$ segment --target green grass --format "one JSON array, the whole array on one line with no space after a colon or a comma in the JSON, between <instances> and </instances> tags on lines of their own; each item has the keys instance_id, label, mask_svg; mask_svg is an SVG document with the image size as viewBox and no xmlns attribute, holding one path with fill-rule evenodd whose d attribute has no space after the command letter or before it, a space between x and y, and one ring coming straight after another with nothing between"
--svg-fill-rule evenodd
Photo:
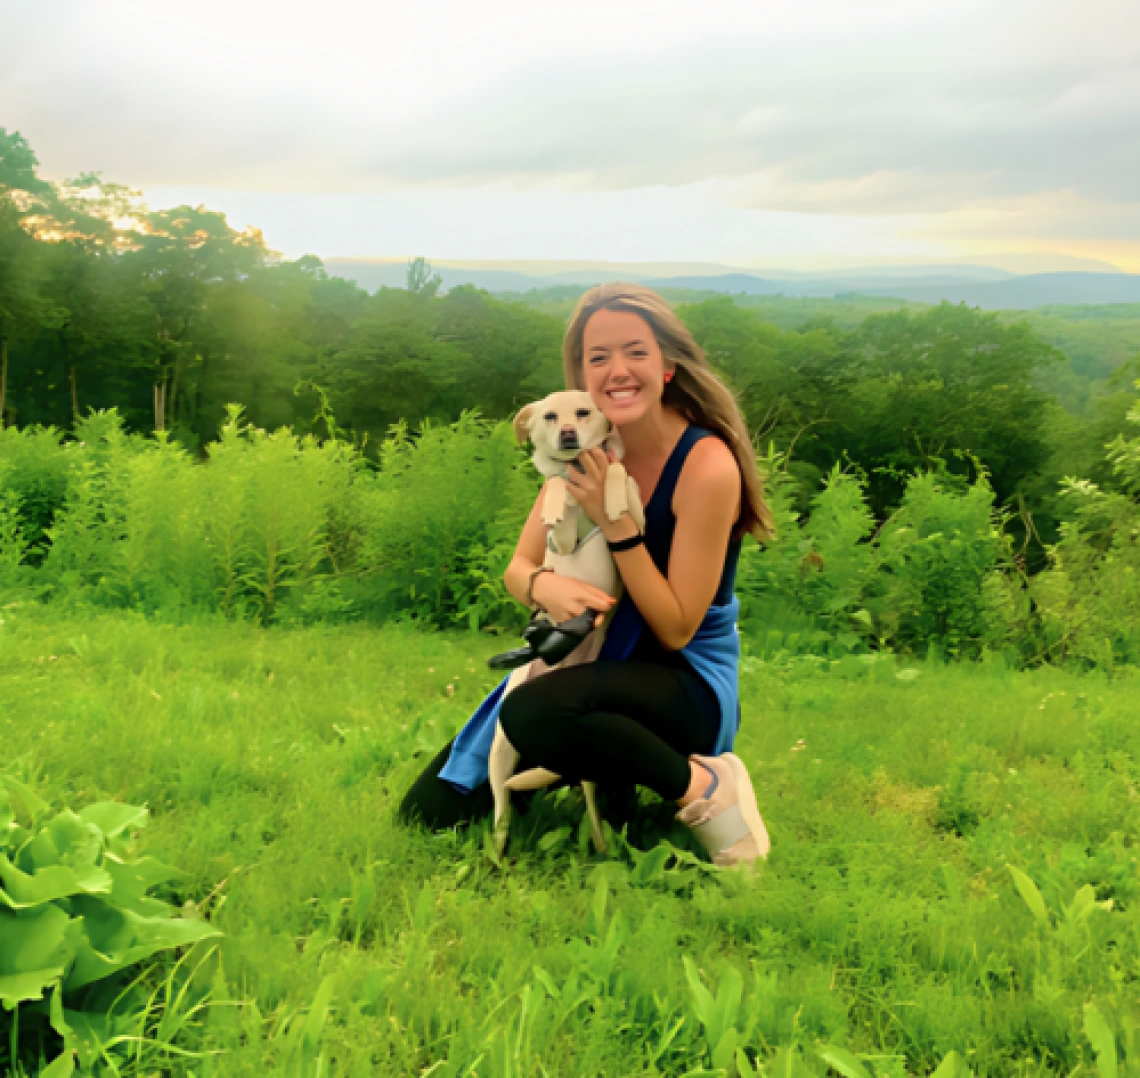
<instances>
[{"instance_id":1,"label":"green grass","mask_svg":"<svg viewBox=\"0 0 1140 1078\"><path fill-rule=\"evenodd\" d=\"M224 930L224 994L243 1005L216 1009L196 1045L222 1053L185 1064L194 1074L507 1075L699 1075L738 1060L751 1073L828 1074L818 1049L838 1045L859 1056L868 1075L929 1074L953 1050L980 1076L1107 1074L1112 1049L1124 1075L1140 1068L1140 734L1134 682L1048 670L1014 674L999 663L901 668L889 660L745 662L740 752L751 770L774 844L770 862L756 878L712 869L696 858L670 808L644 793L642 818L606 859L585 850L575 791L542 797L517 822L507 860L498 867L485 851L483 829L440 836L397 828L391 817L401 792L494 681L482 662L503 640L355 627L282 631L219 623L172 627L125 615L63 618L22 606L0 612L0 735L4 767L62 805L116 797L152 808L142 847L190 874L175 901L193 903ZM1018 892L1009 864L1036 882L1045 910ZM1095 1032L1098 1013L1116 1035L1115 1049ZM306 1031L313 1051L289 1053ZM308 1031L299 1023L317 1001Z\"/></svg>"}]
</instances>

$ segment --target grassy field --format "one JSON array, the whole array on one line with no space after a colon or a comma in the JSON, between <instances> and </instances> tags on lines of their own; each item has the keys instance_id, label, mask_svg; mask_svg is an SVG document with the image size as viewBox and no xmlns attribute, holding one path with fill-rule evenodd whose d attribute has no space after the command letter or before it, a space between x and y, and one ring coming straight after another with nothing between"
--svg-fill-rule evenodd
<instances>
[{"instance_id":1,"label":"grassy field","mask_svg":"<svg viewBox=\"0 0 1140 1078\"><path fill-rule=\"evenodd\" d=\"M809 1074L928 1075L1055 1075L1140 1074L1140 735L1136 682L1048 670L1015 674L996 662L970 666L899 666L891 659L745 661L740 752L752 771L774 846L769 864L755 877L712 869L694 855L670 809L645 793L639 821L605 858L586 850L574 791L542 797L517 822L506 861L493 863L479 827L457 835L400 830L391 819L398 797L430 753L457 728L492 681L482 661L502 640L361 627L275 631L221 623L172 627L125 615L68 619L21 607L4 611L0 632L0 765L59 805L113 798L150 805L153 816L140 845L190 874L175 898L226 932L215 999L236 1000L184 1035L184 1047L218 1053L188 1060L172 1073L485 1076ZM317 1012L305 1039L290 1035L316 1002Z\"/></svg>"}]
</instances>

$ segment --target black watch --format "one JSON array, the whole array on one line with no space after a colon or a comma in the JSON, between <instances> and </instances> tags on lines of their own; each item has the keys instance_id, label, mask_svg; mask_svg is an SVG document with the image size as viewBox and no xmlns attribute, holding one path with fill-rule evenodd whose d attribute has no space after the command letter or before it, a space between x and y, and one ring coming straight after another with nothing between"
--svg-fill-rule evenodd
<instances>
[{"instance_id":1,"label":"black watch","mask_svg":"<svg viewBox=\"0 0 1140 1078\"><path fill-rule=\"evenodd\" d=\"M607 540L607 546L611 552L624 552L644 543L645 537L642 532L637 535L624 539L613 541Z\"/></svg>"}]
</instances>

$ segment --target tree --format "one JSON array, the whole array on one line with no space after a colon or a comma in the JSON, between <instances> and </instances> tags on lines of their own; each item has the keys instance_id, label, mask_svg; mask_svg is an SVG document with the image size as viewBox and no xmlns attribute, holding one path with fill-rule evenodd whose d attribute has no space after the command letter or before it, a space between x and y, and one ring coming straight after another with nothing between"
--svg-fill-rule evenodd
<instances>
[{"instance_id":1,"label":"tree","mask_svg":"<svg viewBox=\"0 0 1140 1078\"><path fill-rule=\"evenodd\" d=\"M6 425L8 420L9 345L12 338L41 324L50 324L58 317L43 291L46 274L42 258L43 249L25 228L25 221L40 211L51 186L37 176L38 161L25 140L17 133L0 128L0 425Z\"/></svg>"},{"instance_id":2,"label":"tree","mask_svg":"<svg viewBox=\"0 0 1140 1078\"><path fill-rule=\"evenodd\" d=\"M430 264L422 257L418 257L409 262L406 278L406 291L430 299L436 295L441 285L442 281L438 275L432 275Z\"/></svg>"},{"instance_id":3,"label":"tree","mask_svg":"<svg viewBox=\"0 0 1140 1078\"><path fill-rule=\"evenodd\" d=\"M195 354L191 334L206 305L211 286L241 279L263 264L268 253L260 232L254 228L240 232L229 227L224 215L198 207L180 206L170 210L145 213L133 238L134 249L125 256L144 280L143 289L153 309L156 326L157 358L154 385L155 430L165 430L177 412L181 379Z\"/></svg>"},{"instance_id":4,"label":"tree","mask_svg":"<svg viewBox=\"0 0 1140 1078\"><path fill-rule=\"evenodd\" d=\"M1055 349L1038 339L1023 321L1006 327L993 315L961 305L944 304L917 314L905 310L867 317L858 331L847 339L842 360L849 368L843 426L835 432L834 452L847 454L870 473L870 500L878 516L898 500L906 474L929 467L939 460L963 472L971 467L966 457L972 455L987 465L998 500L1007 504L1045 456L1048 438L1045 421L1048 398L1037 386L1039 372L1061 358Z\"/></svg>"}]
</instances>

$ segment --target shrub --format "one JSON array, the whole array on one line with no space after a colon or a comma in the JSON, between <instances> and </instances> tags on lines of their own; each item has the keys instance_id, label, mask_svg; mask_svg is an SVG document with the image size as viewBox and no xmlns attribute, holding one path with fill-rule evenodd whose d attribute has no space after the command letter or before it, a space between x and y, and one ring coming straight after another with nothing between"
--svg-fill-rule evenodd
<instances>
[{"instance_id":1,"label":"shrub","mask_svg":"<svg viewBox=\"0 0 1140 1078\"><path fill-rule=\"evenodd\" d=\"M1118 479L1118 490L1107 492L1091 481L1068 478L1062 483L1062 498L1072 506L1072 518L1061 525L1059 542L1049 549L1049 567L1032 582L1030 592L1035 604L1041 645L1036 657L1074 660L1086 666L1099 665L1109 668L1119 664L1140 662L1140 477L1140 437L1129 439L1119 436L1107 448L1107 456ZM1129 412L1129 421L1140 424L1140 405Z\"/></svg>"},{"instance_id":2,"label":"shrub","mask_svg":"<svg viewBox=\"0 0 1140 1078\"><path fill-rule=\"evenodd\" d=\"M939 471L914 476L908 481L900 507L881 528L876 541L878 569L868 607L874 614L880 636L909 651L920 650L932 644L953 656L976 654L987 641L1002 636L1002 608L987 586L993 575L1010 566L1009 539L1002 530L1004 521L994 508L994 493L983 471L971 485L961 478Z\"/></svg>"},{"instance_id":3,"label":"shrub","mask_svg":"<svg viewBox=\"0 0 1140 1078\"><path fill-rule=\"evenodd\" d=\"M146 822L147 810L115 802L91 804L77 813L67 810L56 813L30 789L10 778L0 777L0 1064L6 1074L22 1068L33 1073L43 1060L57 1057L59 1073L70 1074L72 1058L87 1069L127 1050L125 1031L146 1023L145 1002L136 983L139 966L156 955L221 935L206 922L175 917L171 905L151 892L180 874L150 857L133 858L128 835Z\"/></svg>"},{"instance_id":4,"label":"shrub","mask_svg":"<svg viewBox=\"0 0 1140 1078\"><path fill-rule=\"evenodd\" d=\"M359 602L379 616L403 612L423 623L440 627L457 621L480 624L503 617L517 606L507 597L500 578L539 485L527 475L509 423L488 424L469 412L453 425L439 426L426 422L414 439L403 423L396 426L381 448L380 471L362 499Z\"/></svg>"}]
</instances>

